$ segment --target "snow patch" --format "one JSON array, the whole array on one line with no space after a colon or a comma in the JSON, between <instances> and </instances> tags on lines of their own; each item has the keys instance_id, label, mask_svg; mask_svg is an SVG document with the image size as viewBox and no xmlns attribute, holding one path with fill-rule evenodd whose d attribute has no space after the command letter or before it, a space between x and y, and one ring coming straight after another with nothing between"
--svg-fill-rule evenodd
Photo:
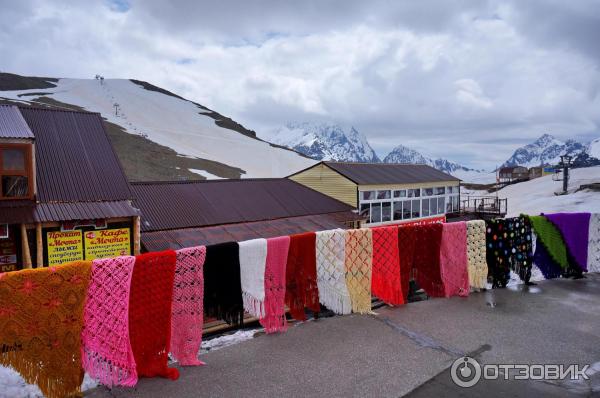
<instances>
[{"instance_id":1,"label":"snow patch","mask_svg":"<svg viewBox=\"0 0 600 398\"><path fill-rule=\"evenodd\" d=\"M216 175L210 173L205 170L194 169L190 168L191 169L187 169L191 172L202 176L208 179L223 179L223 177L220 177Z\"/></svg>"}]
</instances>

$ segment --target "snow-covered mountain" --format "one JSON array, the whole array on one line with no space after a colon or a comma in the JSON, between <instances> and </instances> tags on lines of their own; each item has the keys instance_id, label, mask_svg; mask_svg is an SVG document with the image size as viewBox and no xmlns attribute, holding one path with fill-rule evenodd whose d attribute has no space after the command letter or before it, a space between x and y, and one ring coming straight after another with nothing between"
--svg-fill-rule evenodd
<instances>
[{"instance_id":1,"label":"snow-covered mountain","mask_svg":"<svg viewBox=\"0 0 600 398\"><path fill-rule=\"evenodd\" d=\"M273 143L281 145L295 150L317 160L328 160L362 162L378 162L380 161L376 154L371 147L366 137L353 127L346 130L340 125L332 123L322 123L299 122L295 123L288 123L283 127L279 129L276 135L273 139Z\"/></svg>"},{"instance_id":2,"label":"snow-covered mountain","mask_svg":"<svg viewBox=\"0 0 600 398\"><path fill-rule=\"evenodd\" d=\"M383 160L384 163L420 163L429 165L439 170L449 173L453 173L457 171L477 171L442 158L434 159L425 156L415 150L402 145L397 145Z\"/></svg>"},{"instance_id":3,"label":"snow-covered mountain","mask_svg":"<svg viewBox=\"0 0 600 398\"><path fill-rule=\"evenodd\" d=\"M27 77L0 72L0 103L43 106L99 112L106 121L108 134L129 178L133 180L225 178L256 177L283 177L314 164L315 161L296 152L259 139L255 132L210 109L143 81L120 79L62 79Z\"/></svg>"},{"instance_id":4,"label":"snow-covered mountain","mask_svg":"<svg viewBox=\"0 0 600 398\"><path fill-rule=\"evenodd\" d=\"M554 165L560 163L560 155L570 155L576 159L581 153L588 153L592 144L588 146L572 139L566 141L562 141L549 134L544 134L532 143L519 148L512 155L502 166L520 166L531 167L545 165ZM600 153L600 144L595 144L592 148L596 148Z\"/></svg>"}]
</instances>

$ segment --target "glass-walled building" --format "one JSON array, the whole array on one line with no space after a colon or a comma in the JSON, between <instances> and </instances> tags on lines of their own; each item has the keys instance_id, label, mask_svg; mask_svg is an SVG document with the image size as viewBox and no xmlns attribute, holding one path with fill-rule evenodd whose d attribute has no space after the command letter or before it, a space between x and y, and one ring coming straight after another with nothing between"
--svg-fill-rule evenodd
<instances>
[{"instance_id":1,"label":"glass-walled building","mask_svg":"<svg viewBox=\"0 0 600 398\"><path fill-rule=\"evenodd\" d=\"M450 175L423 164L346 163L342 162L322 162L289 177L289 178L353 206L362 217L366 226L373 226L444 218L447 213L459 212L459 190L460 180Z\"/></svg>"}]
</instances>

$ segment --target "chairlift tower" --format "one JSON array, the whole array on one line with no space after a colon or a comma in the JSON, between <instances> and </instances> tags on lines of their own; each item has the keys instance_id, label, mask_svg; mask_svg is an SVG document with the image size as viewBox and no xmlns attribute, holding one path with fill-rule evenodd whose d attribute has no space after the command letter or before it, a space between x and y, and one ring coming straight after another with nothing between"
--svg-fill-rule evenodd
<instances>
[{"instance_id":1,"label":"chairlift tower","mask_svg":"<svg viewBox=\"0 0 600 398\"><path fill-rule=\"evenodd\" d=\"M569 174L569 169L572 164L572 157L568 155L561 155L560 158L561 160L559 164L559 167L561 167L563 171L562 181L563 183L563 194L566 194L568 190Z\"/></svg>"}]
</instances>

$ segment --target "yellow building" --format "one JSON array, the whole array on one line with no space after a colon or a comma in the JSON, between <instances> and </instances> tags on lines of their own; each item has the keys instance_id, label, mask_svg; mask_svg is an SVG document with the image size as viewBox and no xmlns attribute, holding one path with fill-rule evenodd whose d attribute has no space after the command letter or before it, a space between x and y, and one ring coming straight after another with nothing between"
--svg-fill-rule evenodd
<instances>
[{"instance_id":1,"label":"yellow building","mask_svg":"<svg viewBox=\"0 0 600 398\"><path fill-rule=\"evenodd\" d=\"M460 200L460 179L423 164L356 163L323 161L289 176L292 180L353 206L366 220L366 225L373 226L443 218L448 213L458 212Z\"/></svg>"}]
</instances>

